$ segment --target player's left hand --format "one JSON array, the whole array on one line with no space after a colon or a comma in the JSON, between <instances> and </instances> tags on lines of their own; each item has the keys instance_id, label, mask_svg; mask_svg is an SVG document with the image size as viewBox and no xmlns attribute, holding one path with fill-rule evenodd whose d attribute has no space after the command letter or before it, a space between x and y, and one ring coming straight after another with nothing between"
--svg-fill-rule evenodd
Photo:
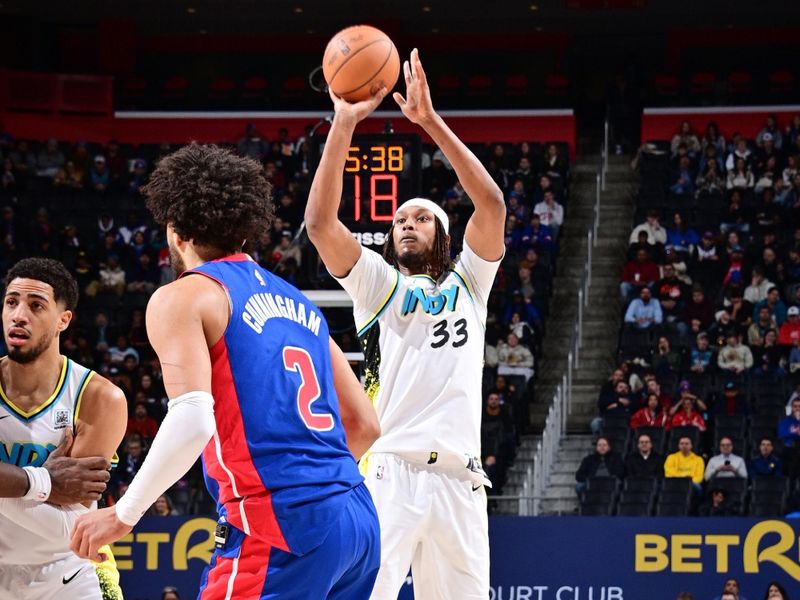
<instances>
[{"instance_id":1,"label":"player's left hand","mask_svg":"<svg viewBox=\"0 0 800 600\"><path fill-rule=\"evenodd\" d=\"M98 552L102 546L113 543L131 532L132 527L119 520L113 507L109 507L90 512L77 518L73 528L70 546L71 550L79 557L99 562L106 560L105 555Z\"/></svg>"},{"instance_id":2,"label":"player's left hand","mask_svg":"<svg viewBox=\"0 0 800 600\"><path fill-rule=\"evenodd\" d=\"M411 51L410 59L403 64L403 72L406 85L406 97L398 92L393 93L393 97L403 113L412 123L423 125L435 115L430 94L430 90L420 58L417 48Z\"/></svg>"}]
</instances>

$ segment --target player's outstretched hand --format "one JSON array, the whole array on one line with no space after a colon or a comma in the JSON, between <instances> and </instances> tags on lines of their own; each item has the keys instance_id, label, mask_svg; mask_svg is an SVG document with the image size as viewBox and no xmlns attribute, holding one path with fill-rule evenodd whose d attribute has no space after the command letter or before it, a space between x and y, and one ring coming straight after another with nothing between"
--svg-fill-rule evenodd
<instances>
[{"instance_id":1,"label":"player's outstretched hand","mask_svg":"<svg viewBox=\"0 0 800 600\"><path fill-rule=\"evenodd\" d=\"M388 93L388 89L384 86L374 95L370 98L356 103L351 103L339 97L329 88L329 95L333 101L335 113L335 121L344 122L353 126L365 118L377 108Z\"/></svg>"},{"instance_id":2,"label":"player's outstretched hand","mask_svg":"<svg viewBox=\"0 0 800 600\"><path fill-rule=\"evenodd\" d=\"M68 456L74 441L73 431L67 428L64 440L49 456L43 465L49 472L51 479L51 491L48 501L53 504L66 505L98 500L106 488L106 483L110 477L109 471L110 463L103 457L72 458Z\"/></svg>"},{"instance_id":3,"label":"player's outstretched hand","mask_svg":"<svg viewBox=\"0 0 800 600\"><path fill-rule=\"evenodd\" d=\"M417 48L411 51L410 59L403 64L403 72L406 85L406 96L404 97L398 91L393 94L394 99L405 116L414 123L423 125L435 115L430 94L430 90Z\"/></svg>"},{"instance_id":4,"label":"player's outstretched hand","mask_svg":"<svg viewBox=\"0 0 800 600\"><path fill-rule=\"evenodd\" d=\"M78 517L74 525L72 533L70 547L73 552L80 557L99 562L106 560L107 556L99 553L100 548L105 545L114 543L132 531L132 527L121 522L118 518L114 506L89 512Z\"/></svg>"}]
</instances>

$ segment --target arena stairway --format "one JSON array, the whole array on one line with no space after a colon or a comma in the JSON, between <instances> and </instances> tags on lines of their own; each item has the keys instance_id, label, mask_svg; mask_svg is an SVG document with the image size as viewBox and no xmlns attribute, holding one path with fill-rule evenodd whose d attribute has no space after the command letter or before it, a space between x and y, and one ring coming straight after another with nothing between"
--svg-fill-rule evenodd
<instances>
[{"instance_id":1,"label":"arena stairway","mask_svg":"<svg viewBox=\"0 0 800 600\"><path fill-rule=\"evenodd\" d=\"M609 162L605 190L601 195L601 209L597 243L593 250L592 272L588 306L584 311L583 339L578 370L573 372L572 411L567 420L567 435L562 439L550 482L541 505L542 514L574 514L577 510L574 475L582 458L592 449L588 425L597 412L596 403L599 389L615 365L617 344L621 317L618 298L619 275L624 263L634 204L635 176L630 167L630 158L611 156ZM577 291L581 281L586 253L586 232L591 222L593 204L595 200L595 181L599 155L585 155L575 164L568 219L562 243L557 277L554 283L553 311L548 321L534 402L530 408L531 424L535 433L541 431L555 392L565 370L572 329L577 318Z\"/></svg>"},{"instance_id":2,"label":"arena stairway","mask_svg":"<svg viewBox=\"0 0 800 600\"><path fill-rule=\"evenodd\" d=\"M589 422L596 411L596 389L613 369L621 316L618 301L618 283L625 256L633 207L632 192L636 182L626 157L611 157L606 184L606 191L601 194L601 209L597 243L593 250L592 273L588 306L584 312L584 334L579 367L573 376L573 410L568 422L568 431L587 432ZM543 344L542 360L539 366L534 401L530 407L531 424L535 433L541 431L557 387L561 382L567 359L573 327L577 317L577 294L584 268L587 241L586 233L591 222L596 190L595 179L599 158L596 154L580 158L574 168L569 210L553 286L552 310Z\"/></svg>"}]
</instances>

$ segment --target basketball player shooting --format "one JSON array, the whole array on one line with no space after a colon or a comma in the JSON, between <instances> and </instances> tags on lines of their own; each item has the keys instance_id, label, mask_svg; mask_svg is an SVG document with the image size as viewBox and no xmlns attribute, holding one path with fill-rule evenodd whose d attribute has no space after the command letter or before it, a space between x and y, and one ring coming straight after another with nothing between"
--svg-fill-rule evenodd
<instances>
[{"instance_id":1,"label":"basketball player shooting","mask_svg":"<svg viewBox=\"0 0 800 600\"><path fill-rule=\"evenodd\" d=\"M148 304L146 318L148 337L161 362L165 387L170 399L168 412L136 477L115 507L82 517L75 526L71 546L79 556L95 558L101 545L126 535L156 498L186 472L201 454L210 493L217 499L220 516L215 538L216 550L201 583L200 599L298 598L367 600L379 567L378 516L355 461L379 435L377 416L341 351L330 338L324 316L299 290L261 267L241 250L246 241L271 228L274 210L261 164L214 146L189 145L161 160L143 191L155 220L166 228L172 266L180 278L156 291Z\"/></svg>"},{"instance_id":2,"label":"basketball player shooting","mask_svg":"<svg viewBox=\"0 0 800 600\"><path fill-rule=\"evenodd\" d=\"M109 549L102 550L106 560L96 565L74 555L69 548L71 528L79 515L88 513L106 484L98 482L92 485L93 493L81 503L52 504L64 499L64 490L56 491L46 459L51 452L60 455L53 460L62 463L65 451L76 457L97 456L87 460L103 469L124 436L127 420L127 403L123 392L108 380L59 353L59 336L70 324L78 299L78 285L64 266L54 259L28 258L17 262L7 273L2 315L4 335L9 354L0 360L0 442L5 450L3 460L10 460L22 467L29 480L27 493L21 499L0 499L0 597L42 600L57 597L67 600L122 600L117 573Z\"/></svg>"},{"instance_id":3,"label":"basketball player shooting","mask_svg":"<svg viewBox=\"0 0 800 600\"><path fill-rule=\"evenodd\" d=\"M406 93L392 95L407 119L421 126L448 158L475 208L467 225L462 252L453 265L450 257L447 215L432 201L415 197L397 209L382 256L359 244L337 216L346 157L356 125L376 108L387 92L385 88L369 100L351 104L331 94L336 114L311 189L305 216L308 232L328 270L352 297L357 330L366 354L366 388L378 411L382 434L361 464L380 518L382 562L372 599L395 600L411 565L416 598L486 599L489 593L489 560L488 527L484 486L489 484L480 466L481 384L487 299L504 250L503 229L506 212L503 195L483 166L435 112L417 49L403 65Z\"/></svg>"}]
</instances>

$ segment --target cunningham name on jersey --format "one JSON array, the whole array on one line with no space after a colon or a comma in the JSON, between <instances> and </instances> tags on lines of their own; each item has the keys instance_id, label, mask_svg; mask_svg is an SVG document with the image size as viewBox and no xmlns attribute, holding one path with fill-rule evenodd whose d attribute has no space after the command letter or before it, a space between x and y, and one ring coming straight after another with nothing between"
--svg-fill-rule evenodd
<instances>
[{"instance_id":1,"label":"cunningham name on jersey","mask_svg":"<svg viewBox=\"0 0 800 600\"><path fill-rule=\"evenodd\" d=\"M318 336L319 334L321 318L313 309L306 310L306 306L302 303L296 303L294 299L275 294L263 292L251 295L246 302L242 316L243 321L258 334L262 333L266 322L273 318L282 318L291 320L305 327Z\"/></svg>"}]
</instances>

